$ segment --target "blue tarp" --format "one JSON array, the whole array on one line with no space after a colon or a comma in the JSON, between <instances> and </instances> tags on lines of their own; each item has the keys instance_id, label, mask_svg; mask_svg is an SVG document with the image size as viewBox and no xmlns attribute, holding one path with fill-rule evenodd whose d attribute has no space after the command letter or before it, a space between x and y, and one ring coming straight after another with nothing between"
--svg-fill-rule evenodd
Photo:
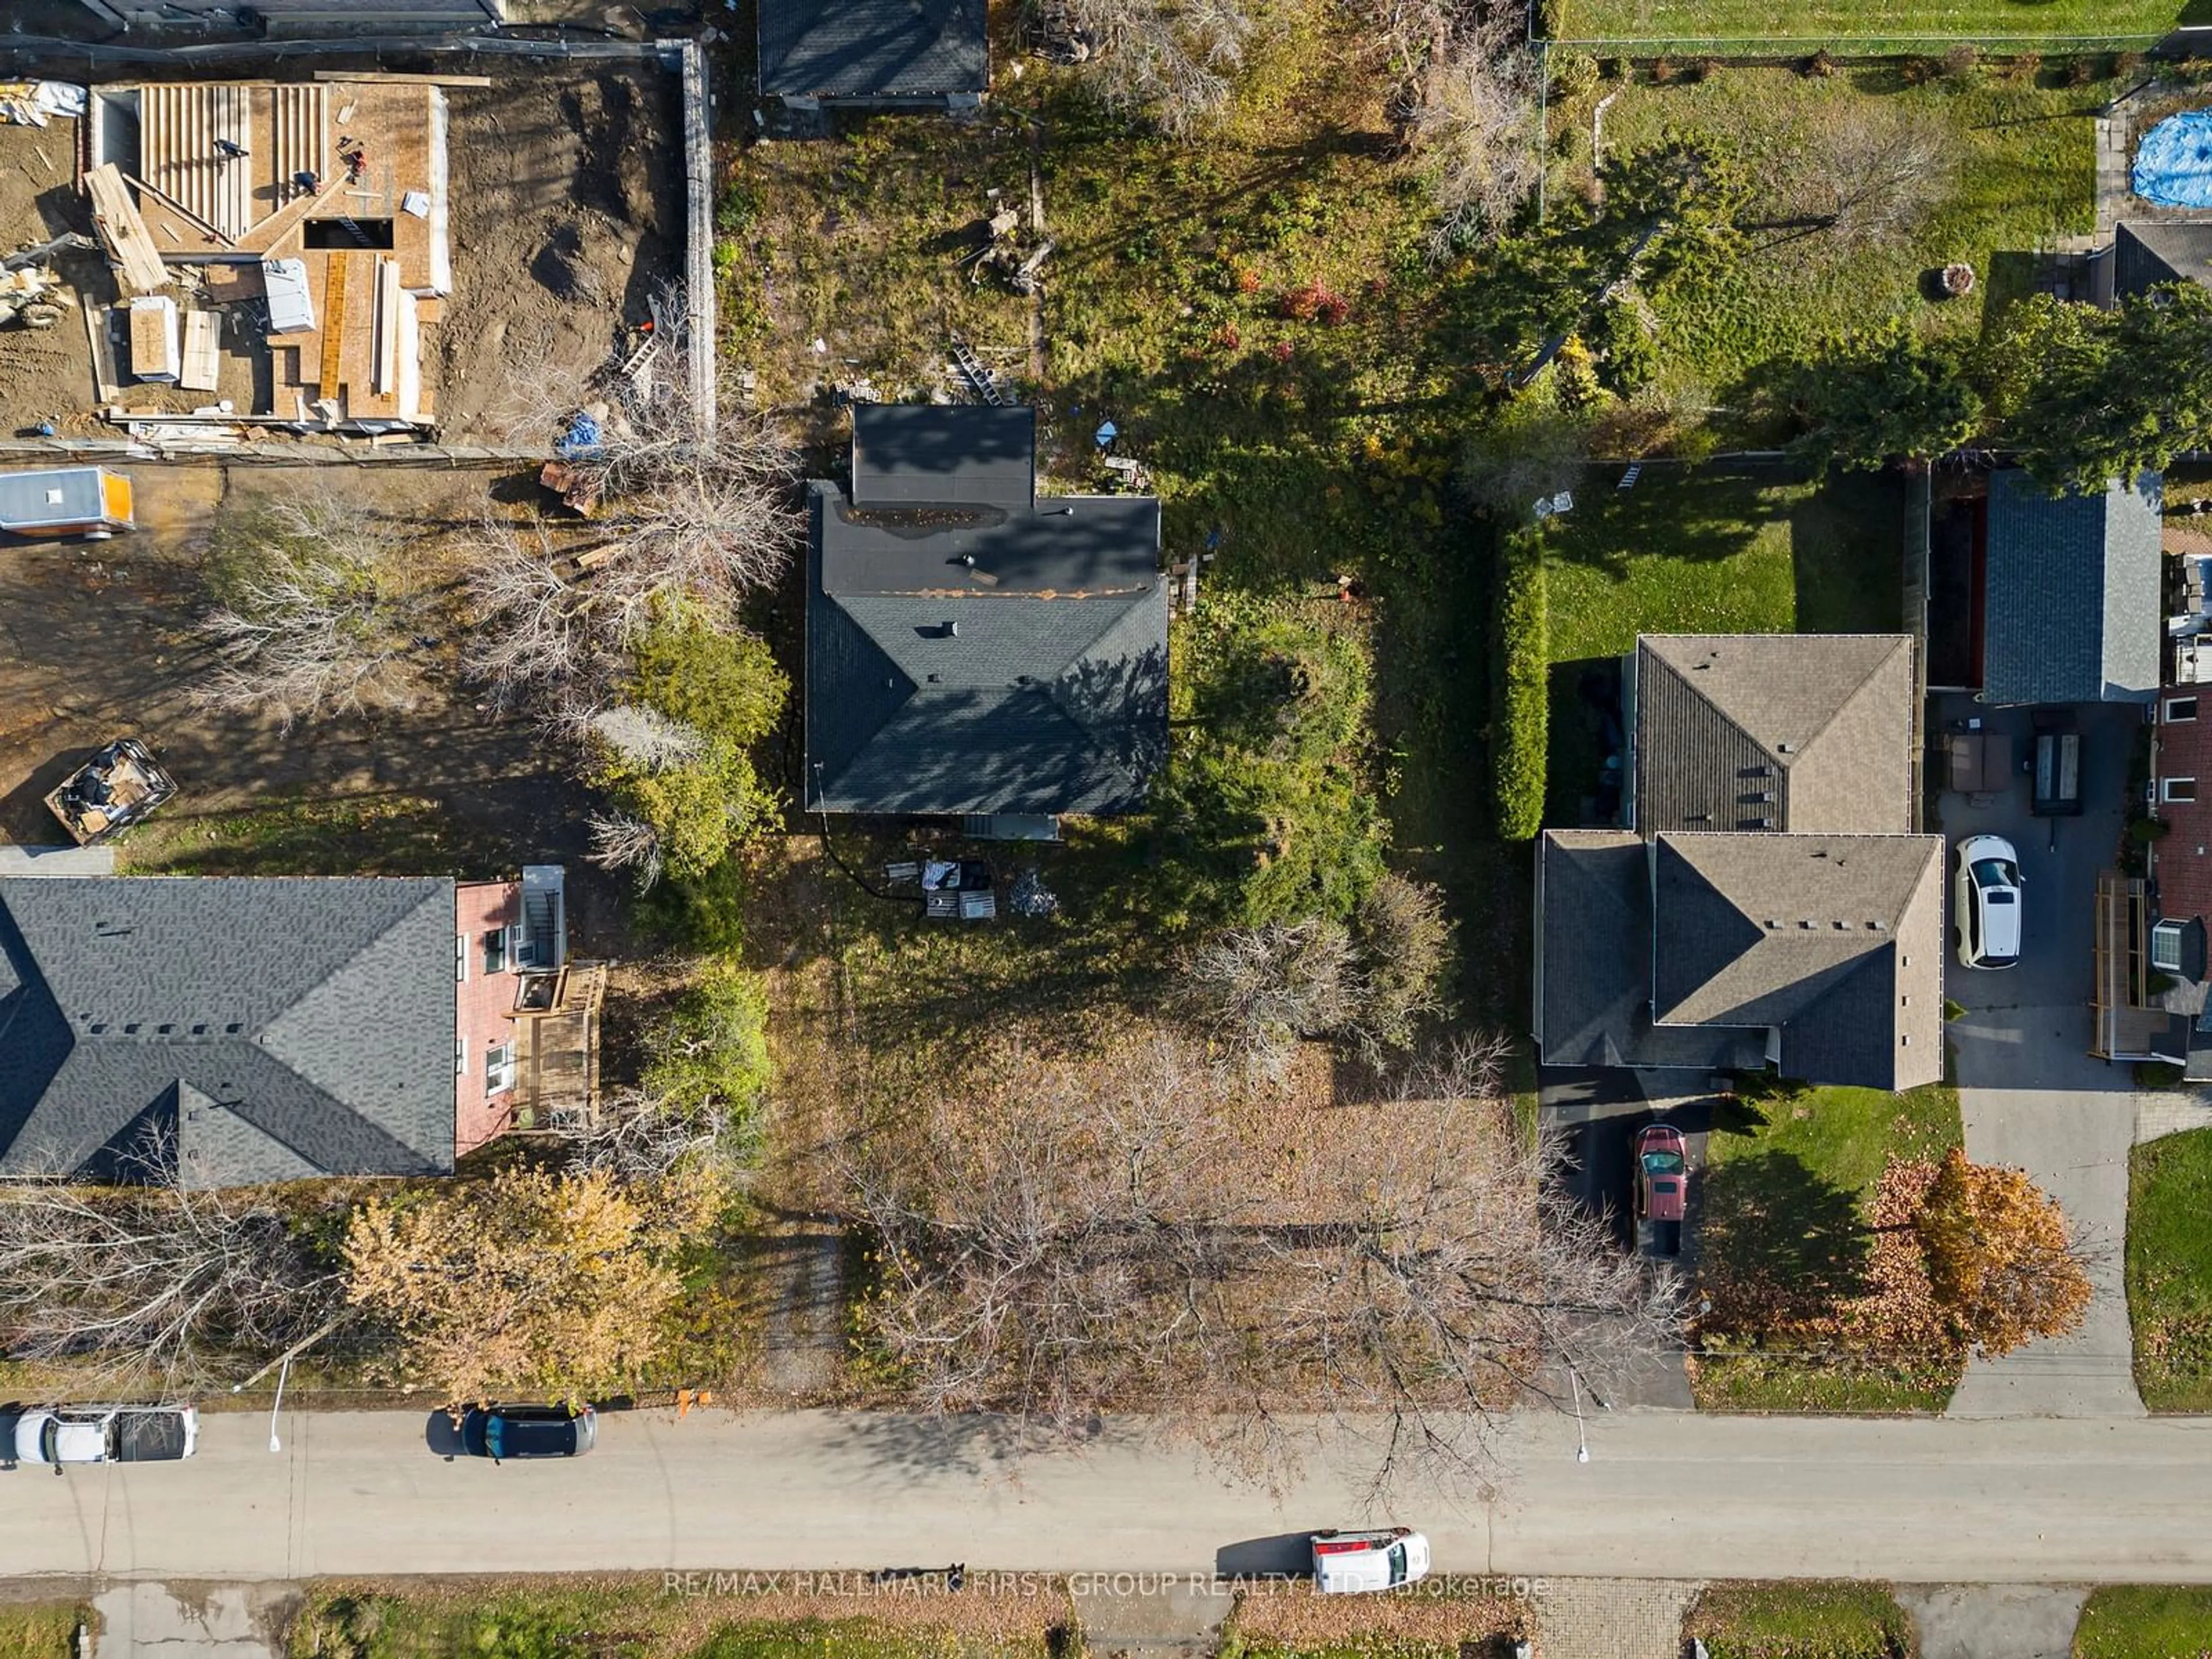
<instances>
[{"instance_id":1,"label":"blue tarp","mask_svg":"<svg viewBox=\"0 0 2212 1659\"><path fill-rule=\"evenodd\" d=\"M2212 108L2181 112L2158 124L2143 137L2137 149L2131 181L2132 192L2147 201L2161 205L2191 208L2212 208Z\"/></svg>"}]
</instances>

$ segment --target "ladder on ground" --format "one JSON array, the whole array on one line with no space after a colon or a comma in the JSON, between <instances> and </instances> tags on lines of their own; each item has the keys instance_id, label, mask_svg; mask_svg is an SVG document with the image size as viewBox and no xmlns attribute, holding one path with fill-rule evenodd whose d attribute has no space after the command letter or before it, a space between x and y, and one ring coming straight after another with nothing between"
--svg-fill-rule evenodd
<instances>
[{"instance_id":1,"label":"ladder on ground","mask_svg":"<svg viewBox=\"0 0 2212 1659\"><path fill-rule=\"evenodd\" d=\"M1629 489L1633 488L1643 469L1641 461L1630 464L1616 487L1620 489Z\"/></svg>"},{"instance_id":2,"label":"ladder on ground","mask_svg":"<svg viewBox=\"0 0 2212 1659\"><path fill-rule=\"evenodd\" d=\"M951 337L951 347L954 362L986 404L994 406L1001 406L1004 399L993 374L983 367L963 340L956 336Z\"/></svg>"}]
</instances>

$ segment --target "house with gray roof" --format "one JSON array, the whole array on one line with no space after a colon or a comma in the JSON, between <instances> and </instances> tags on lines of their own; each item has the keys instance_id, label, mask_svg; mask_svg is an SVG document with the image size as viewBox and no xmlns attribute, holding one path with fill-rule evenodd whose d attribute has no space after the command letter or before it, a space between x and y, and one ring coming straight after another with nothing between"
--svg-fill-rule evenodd
<instances>
[{"instance_id":1,"label":"house with gray roof","mask_svg":"<svg viewBox=\"0 0 2212 1659\"><path fill-rule=\"evenodd\" d=\"M329 1176L450 1174L456 1157L457 1115L477 1063L490 1060L495 1107L516 1101L574 1044L575 992L596 964L568 963L556 866L534 866L531 882L458 884L449 878L208 878L27 876L0 878L0 1178L163 1179L192 1188L223 1188ZM516 921L501 935L495 969L478 911L511 894Z\"/></svg>"},{"instance_id":2,"label":"house with gray roof","mask_svg":"<svg viewBox=\"0 0 2212 1659\"><path fill-rule=\"evenodd\" d=\"M1641 636L1624 663L1625 725L1631 745L1624 817L1638 831L1905 832L1915 827L1911 782L1917 696L1913 641L1906 635L1704 635Z\"/></svg>"},{"instance_id":3,"label":"house with gray roof","mask_svg":"<svg viewBox=\"0 0 2212 1659\"><path fill-rule=\"evenodd\" d=\"M1942 840L1919 835L1912 783L1918 690L1914 641L1902 635L1644 635L1623 660L1623 722L1628 744L1622 830L1550 830L1538 842L1534 1031L1540 1060L1556 1066L1755 1072L1771 1066L1806 1081L1902 1089L1940 1076L1944 889Z\"/></svg>"},{"instance_id":4,"label":"house with gray roof","mask_svg":"<svg viewBox=\"0 0 2212 1659\"><path fill-rule=\"evenodd\" d=\"M2144 473L2130 485L2114 481L2104 492L2053 496L2021 471L2008 468L1990 475L1987 507L1980 699L1993 704L2151 702L2159 690L2162 641L2161 479Z\"/></svg>"},{"instance_id":5,"label":"house with gray roof","mask_svg":"<svg viewBox=\"0 0 2212 1659\"><path fill-rule=\"evenodd\" d=\"M806 576L805 810L882 814L1114 814L1139 807L1167 746L1167 591L1158 567L1159 503L1152 496L1036 496L1034 413L1026 408L865 404L855 408L851 494L824 480L810 484L810 542Z\"/></svg>"},{"instance_id":6,"label":"house with gray roof","mask_svg":"<svg viewBox=\"0 0 2212 1659\"><path fill-rule=\"evenodd\" d=\"M1945 845L1940 836L1663 833L1648 838L1615 831L1556 830L1545 834L1538 849L1539 929L1534 1028L1545 1064L1754 1070L1771 1064L1783 1075L1816 1083L1903 1090L1942 1078Z\"/></svg>"},{"instance_id":7,"label":"house with gray roof","mask_svg":"<svg viewBox=\"0 0 2212 1659\"><path fill-rule=\"evenodd\" d=\"M799 106L973 106L989 88L989 58L985 0L760 0L758 31L759 90Z\"/></svg>"}]
</instances>

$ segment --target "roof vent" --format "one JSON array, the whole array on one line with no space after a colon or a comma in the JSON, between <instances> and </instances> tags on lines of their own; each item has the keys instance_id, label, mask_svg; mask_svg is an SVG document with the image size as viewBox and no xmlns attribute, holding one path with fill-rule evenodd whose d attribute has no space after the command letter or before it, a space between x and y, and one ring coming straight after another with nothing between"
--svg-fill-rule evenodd
<instances>
[{"instance_id":1,"label":"roof vent","mask_svg":"<svg viewBox=\"0 0 2212 1659\"><path fill-rule=\"evenodd\" d=\"M1800 924L1801 929L1809 931L1817 928L1817 922L1812 919L1802 919Z\"/></svg>"},{"instance_id":2,"label":"roof vent","mask_svg":"<svg viewBox=\"0 0 2212 1659\"><path fill-rule=\"evenodd\" d=\"M1901 1034L1900 1038L1901 1045L1909 1046L1911 1042L1911 1034Z\"/></svg>"},{"instance_id":3,"label":"roof vent","mask_svg":"<svg viewBox=\"0 0 2212 1659\"><path fill-rule=\"evenodd\" d=\"M927 674L927 682L932 684L941 684L942 678L940 674L934 672Z\"/></svg>"},{"instance_id":4,"label":"roof vent","mask_svg":"<svg viewBox=\"0 0 2212 1659\"><path fill-rule=\"evenodd\" d=\"M971 553L963 553L961 556L961 562L964 567L973 568L976 564L975 556Z\"/></svg>"},{"instance_id":5,"label":"roof vent","mask_svg":"<svg viewBox=\"0 0 2212 1659\"><path fill-rule=\"evenodd\" d=\"M1766 921L1765 926L1770 930L1776 930L1780 928L1783 925L1779 920L1771 918Z\"/></svg>"},{"instance_id":6,"label":"roof vent","mask_svg":"<svg viewBox=\"0 0 2212 1659\"><path fill-rule=\"evenodd\" d=\"M1797 746L1796 743L1790 741L1781 741L1777 745L1778 753L1785 754L1794 753Z\"/></svg>"},{"instance_id":7,"label":"roof vent","mask_svg":"<svg viewBox=\"0 0 2212 1659\"><path fill-rule=\"evenodd\" d=\"M1866 925L1869 931L1881 932L1887 931L1887 924L1880 919L1870 919Z\"/></svg>"},{"instance_id":8,"label":"roof vent","mask_svg":"<svg viewBox=\"0 0 2212 1659\"><path fill-rule=\"evenodd\" d=\"M1774 819L1771 817L1761 817L1748 821L1750 828L1759 829L1771 829L1774 827Z\"/></svg>"},{"instance_id":9,"label":"roof vent","mask_svg":"<svg viewBox=\"0 0 2212 1659\"><path fill-rule=\"evenodd\" d=\"M1846 931L1850 924L1842 919L1837 919L1832 925L1837 931Z\"/></svg>"},{"instance_id":10,"label":"roof vent","mask_svg":"<svg viewBox=\"0 0 2212 1659\"><path fill-rule=\"evenodd\" d=\"M225 1030L227 1034L234 1035L239 1034L242 1030L242 1024L239 1023L229 1023L225 1025Z\"/></svg>"},{"instance_id":11,"label":"roof vent","mask_svg":"<svg viewBox=\"0 0 2212 1659\"><path fill-rule=\"evenodd\" d=\"M141 1024L135 1021L125 1024L124 1030L125 1035L136 1035L141 1030Z\"/></svg>"},{"instance_id":12,"label":"roof vent","mask_svg":"<svg viewBox=\"0 0 2212 1659\"><path fill-rule=\"evenodd\" d=\"M945 634L946 637L957 637L959 631L957 621L948 620L945 624Z\"/></svg>"},{"instance_id":13,"label":"roof vent","mask_svg":"<svg viewBox=\"0 0 2212 1659\"><path fill-rule=\"evenodd\" d=\"M156 1025L157 1034L167 1035L173 1033L175 1028L173 1023L161 1023Z\"/></svg>"},{"instance_id":14,"label":"roof vent","mask_svg":"<svg viewBox=\"0 0 2212 1659\"><path fill-rule=\"evenodd\" d=\"M191 1029L192 1036L205 1036L208 1030L207 1025L204 1024L195 1024Z\"/></svg>"},{"instance_id":15,"label":"roof vent","mask_svg":"<svg viewBox=\"0 0 2212 1659\"><path fill-rule=\"evenodd\" d=\"M95 1021L91 1024L88 1029L94 1034L103 1034L108 1030L107 1023L101 1021Z\"/></svg>"}]
</instances>

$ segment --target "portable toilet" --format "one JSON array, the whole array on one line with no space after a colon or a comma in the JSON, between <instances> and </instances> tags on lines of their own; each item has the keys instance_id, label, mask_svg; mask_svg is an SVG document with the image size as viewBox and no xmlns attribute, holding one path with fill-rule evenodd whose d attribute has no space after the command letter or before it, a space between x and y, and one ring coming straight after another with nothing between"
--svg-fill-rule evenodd
<instances>
[{"instance_id":1,"label":"portable toilet","mask_svg":"<svg viewBox=\"0 0 2212 1659\"><path fill-rule=\"evenodd\" d=\"M104 539L134 525L131 479L122 473L94 465L58 468L0 472L0 531L27 537L50 537L81 534L90 539Z\"/></svg>"}]
</instances>

